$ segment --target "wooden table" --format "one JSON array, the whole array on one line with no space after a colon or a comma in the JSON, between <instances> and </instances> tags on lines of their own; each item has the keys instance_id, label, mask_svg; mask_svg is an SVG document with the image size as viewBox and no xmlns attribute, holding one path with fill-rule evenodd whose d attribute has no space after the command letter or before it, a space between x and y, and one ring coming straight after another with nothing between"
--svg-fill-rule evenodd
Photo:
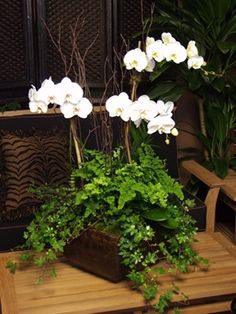
<instances>
[{"instance_id":1,"label":"wooden table","mask_svg":"<svg viewBox=\"0 0 236 314\"><path fill-rule=\"evenodd\" d=\"M14 275L10 274L5 267L6 261L10 258L15 258L17 253L0 253L0 296L2 307L2 314L53 314L118 313L139 313L150 308L143 300L142 296L135 291L130 290L128 282L124 281L116 284L111 283L105 280L72 267L63 262L56 263L58 274L57 278L48 278L44 284L35 286L34 282L39 273L37 268L32 267L19 271ZM200 269L184 275L172 274L163 276L161 282L161 288L164 289L168 287L170 283L174 281L189 298L189 305L183 308L182 313L198 314L213 313L229 310L232 299L236 297L236 255L231 243L226 240L221 234L217 233L210 235L206 233L200 233L197 235L198 243L194 244L197 251L203 256L210 260L210 266L208 270ZM177 296L175 301L179 301Z\"/></svg>"}]
</instances>

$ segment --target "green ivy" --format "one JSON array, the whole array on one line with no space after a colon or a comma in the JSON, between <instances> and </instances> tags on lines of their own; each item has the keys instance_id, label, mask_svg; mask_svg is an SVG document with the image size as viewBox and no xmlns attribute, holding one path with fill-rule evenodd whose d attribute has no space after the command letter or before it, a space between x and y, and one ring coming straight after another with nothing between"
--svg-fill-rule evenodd
<instances>
[{"instance_id":1,"label":"green ivy","mask_svg":"<svg viewBox=\"0 0 236 314\"><path fill-rule=\"evenodd\" d=\"M173 294L178 293L177 288L171 288L161 295L158 302L154 301L159 290L159 277L174 268L186 273L189 266L204 261L190 248L196 233L193 219L188 215L188 207L193 204L184 198L181 185L166 173L165 163L156 156L150 146L142 145L137 149L136 160L128 164L122 157L122 148L113 151L112 158L102 153L88 150L85 153L85 160L81 167L72 171L70 182L69 186L33 188L33 191L42 202L41 209L35 213L35 218L28 227L24 235L26 248L30 248L35 254L22 253L21 261L30 262L41 268L42 274L38 279L38 283L42 282L46 269L63 251L66 244L76 237L84 230L92 226L104 231L119 235L119 252L123 263L128 269L127 277L132 283L132 288L141 291L146 301L154 304L155 310L162 314L172 299ZM170 263L170 267L154 266L159 260L161 255ZM14 273L16 265L13 261L6 266ZM55 277L56 273L54 268L48 267L51 276Z\"/></svg>"}]
</instances>

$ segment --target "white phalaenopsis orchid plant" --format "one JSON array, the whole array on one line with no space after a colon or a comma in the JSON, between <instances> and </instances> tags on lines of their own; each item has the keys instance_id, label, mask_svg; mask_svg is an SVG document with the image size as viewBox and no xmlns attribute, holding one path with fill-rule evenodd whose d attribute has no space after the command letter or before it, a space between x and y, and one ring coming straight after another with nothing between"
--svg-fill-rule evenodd
<instances>
[{"instance_id":1,"label":"white phalaenopsis orchid plant","mask_svg":"<svg viewBox=\"0 0 236 314\"><path fill-rule=\"evenodd\" d=\"M48 109L49 104L59 105L61 111L65 118L71 118L76 115L82 118L86 118L91 112L93 107L91 103L87 98L83 97L83 90L80 85L76 83L71 81L68 77L64 77L60 83L54 84L51 78L44 80L41 86L37 91L34 86L30 89L28 94L30 102L29 107L32 112L41 112L46 113Z\"/></svg>"},{"instance_id":2,"label":"white phalaenopsis orchid plant","mask_svg":"<svg viewBox=\"0 0 236 314\"><path fill-rule=\"evenodd\" d=\"M127 122L130 120L134 122L137 127L139 126L142 120L148 122L148 133L151 134L157 131L168 134L174 129L175 121L171 118L174 105L171 101L165 104L161 101L156 102L152 100L146 95L140 96L136 101L132 101L124 91L118 95L111 96L106 102L105 108L108 112L110 117L120 117L123 121ZM55 85L51 78L44 80L38 91L36 90L34 86L29 90L29 98L30 100L29 107L32 112L41 112L46 113L48 109L49 104L59 105L61 112L66 119L69 119L75 116L82 118L87 118L92 111L93 106L89 100L83 96L83 91L79 84L71 81L67 76L59 83ZM166 106L166 110L162 109ZM171 110L167 109L171 107ZM160 117L156 119L158 115ZM175 129L174 132L176 134Z\"/></svg>"},{"instance_id":3,"label":"white phalaenopsis orchid plant","mask_svg":"<svg viewBox=\"0 0 236 314\"><path fill-rule=\"evenodd\" d=\"M143 51L139 48L132 49L125 55L124 60L125 65L127 69L134 69L140 72L145 71L152 72L155 66L155 62L160 62L164 61L164 60L168 62L172 61L177 64L184 62L187 58L188 68L200 69L203 64L205 63L203 57L199 56L195 41L190 41L186 49L180 42L179 42L169 33L162 33L161 39L156 40L152 37L146 37L145 51Z\"/></svg>"},{"instance_id":4,"label":"white phalaenopsis orchid plant","mask_svg":"<svg viewBox=\"0 0 236 314\"><path fill-rule=\"evenodd\" d=\"M35 187L36 195L42 204L25 235L27 249L32 249L38 253L28 259L40 267L45 274L45 268L64 251L77 260L76 249L73 245L74 241L83 247L83 235L92 250L84 249L88 255L101 250L96 244L96 237L99 241L105 236L113 246L118 241L116 257L109 256L109 261L103 259L104 254L94 256L97 262L98 268L92 264L86 269L110 279L113 275L108 268L111 257L115 261L119 258L127 271L127 277L131 282L131 286L143 293L146 302L150 303L158 313L163 311L170 299L170 295L178 293L178 287L173 285L158 296L160 301L155 305L160 289L158 276L176 268L185 273L191 265L197 265L201 259L191 248L196 230L192 219L187 213L192 204L191 200L186 200L180 183L169 176L165 163L157 155L158 150L151 146L152 133L165 133L165 143L169 144L169 134L178 135L173 117L174 103L167 98L154 100L144 93L138 93L138 88L143 72L151 72L159 69L159 62L173 62L177 64L188 60L192 72L199 67L202 61L194 41L191 41L186 49L169 33L163 33L160 40L148 37L143 44L127 52L122 60L119 53L115 54L120 66L121 82L117 82L116 70L105 83L105 89L100 106L93 106L90 100L84 97L90 94L86 83L85 58L76 58L75 62L79 73L75 72L75 76L79 78L79 82L73 82L66 76L57 84L50 78L45 80L37 91L34 86L29 90L30 110L37 113L46 113L49 107L58 107L65 118L69 119L70 129L69 146L70 159L71 173L69 183L64 186L53 186ZM125 92L122 87L126 71L130 69L130 93ZM77 32L73 30L72 53L71 59L77 51ZM167 263L161 264L160 271L153 273L153 265L163 258L167 258ZM86 119L90 115L91 130L83 130L81 118ZM90 146L87 140L90 133L94 135L92 141L93 149L86 149ZM115 92L109 97L104 96L111 86ZM74 154L77 159L77 168L72 161ZM79 262L83 254L79 253L78 266L82 267ZM103 270L105 266L108 270L108 275ZM50 270L51 275L55 274L54 269ZM45 238L45 230L50 230ZM73 252L69 253L71 243ZM115 277L120 276L115 270ZM102 250L109 248L105 245ZM115 142L118 147L114 147Z\"/></svg>"},{"instance_id":5,"label":"white phalaenopsis orchid plant","mask_svg":"<svg viewBox=\"0 0 236 314\"><path fill-rule=\"evenodd\" d=\"M120 117L124 122L128 123L125 133L125 146L129 146L128 134L129 132L129 125L132 121L138 129L143 120L147 123L147 133L152 134L156 132L170 134L177 136L178 132L175 126L175 122L172 117L172 112L174 107L174 103L170 101L165 103L161 100L155 101L151 100L148 95L142 95L137 98L136 95L137 87L140 79L133 75L131 80L132 84L132 93L130 98L127 93L122 92L118 95L114 95L107 99L105 103L105 107L110 117ZM184 62L187 59L188 68L199 69L204 63L203 57L199 56L195 41L189 41L187 49L169 33L162 33L161 39L156 40L152 37L147 37L145 44L145 51L142 51L140 47L131 50L126 53L123 60L125 66L127 70L134 70L139 74L144 71L151 72L153 71L157 62L173 62L177 64ZM53 104L60 107L60 111L67 120L75 116L85 119L93 111L93 106L88 98L83 97L83 90L79 84L71 81L68 77L64 77L60 83L55 84L51 78L44 80L41 86L37 91L33 85L29 92L29 107L32 112L47 112L49 104ZM129 161L131 160L130 148L126 147ZM166 143L170 142L167 137Z\"/></svg>"},{"instance_id":6,"label":"white phalaenopsis orchid plant","mask_svg":"<svg viewBox=\"0 0 236 314\"><path fill-rule=\"evenodd\" d=\"M175 122L172 118L172 111L174 107L174 102L167 102L165 105L164 102L160 100L156 102L150 99L149 96L145 95L140 96L136 101L132 101L126 93L122 92L117 96L112 96L107 100L105 105L106 109L109 113L110 117L119 117L126 122L130 120L135 123L136 127L139 127L142 121L143 120L147 122L147 133L151 134L158 131L161 135L163 133L170 134L175 126ZM176 134L176 130L174 129L173 133Z\"/></svg>"}]
</instances>

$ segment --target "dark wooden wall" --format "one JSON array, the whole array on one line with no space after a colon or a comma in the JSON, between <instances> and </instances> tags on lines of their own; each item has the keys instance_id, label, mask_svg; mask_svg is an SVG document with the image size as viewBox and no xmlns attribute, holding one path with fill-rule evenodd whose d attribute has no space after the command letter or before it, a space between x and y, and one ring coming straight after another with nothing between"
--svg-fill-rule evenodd
<instances>
[{"instance_id":1,"label":"dark wooden wall","mask_svg":"<svg viewBox=\"0 0 236 314\"><path fill-rule=\"evenodd\" d=\"M8 1L0 0L1 9L0 16L0 104L14 101L23 102L27 100L28 87L32 84L39 86L42 81L49 76L52 76L55 81L60 80L64 75L64 67L57 50L50 39L45 24L46 24L52 34L57 37L60 22L62 26L62 34L61 42L64 52L68 56L71 50L70 43L70 26L74 24L78 16L85 19L85 25L80 35L79 44L82 52L93 41L95 37L97 38L88 55L86 67L87 69L87 77L93 97L99 97L104 87L104 62L107 56L112 64L113 47L119 47L120 33L127 39L132 37L133 34L141 29L141 0L135 0L23 0L14 0ZM150 15L151 0L143 0L144 16Z\"/></svg>"}]
</instances>

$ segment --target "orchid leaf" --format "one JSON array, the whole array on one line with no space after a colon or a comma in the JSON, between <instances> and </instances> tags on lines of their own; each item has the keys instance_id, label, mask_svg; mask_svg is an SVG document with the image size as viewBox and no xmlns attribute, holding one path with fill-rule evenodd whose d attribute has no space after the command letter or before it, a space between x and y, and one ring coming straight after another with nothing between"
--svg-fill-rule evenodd
<instances>
[{"instance_id":1,"label":"orchid leaf","mask_svg":"<svg viewBox=\"0 0 236 314\"><path fill-rule=\"evenodd\" d=\"M220 178L224 178L227 174L228 167L228 163L226 159L221 159L215 158L214 161L214 166L215 172Z\"/></svg>"},{"instance_id":2,"label":"orchid leaf","mask_svg":"<svg viewBox=\"0 0 236 314\"><path fill-rule=\"evenodd\" d=\"M144 212L143 215L144 218L155 221L164 221L168 219L169 215L168 211L166 210L164 210L160 208L156 209L151 209L147 211Z\"/></svg>"},{"instance_id":3,"label":"orchid leaf","mask_svg":"<svg viewBox=\"0 0 236 314\"><path fill-rule=\"evenodd\" d=\"M172 218L169 218L165 221L161 222L161 225L166 228L169 229L176 229L179 225L179 224L176 220Z\"/></svg>"}]
</instances>

